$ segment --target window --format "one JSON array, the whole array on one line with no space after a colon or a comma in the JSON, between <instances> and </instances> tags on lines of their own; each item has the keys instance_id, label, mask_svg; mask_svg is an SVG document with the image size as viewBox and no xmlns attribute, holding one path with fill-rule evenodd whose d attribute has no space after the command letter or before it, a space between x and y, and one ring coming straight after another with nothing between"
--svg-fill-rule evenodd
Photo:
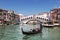
<instances>
[{"instance_id":1,"label":"window","mask_svg":"<svg viewBox=\"0 0 60 40\"><path fill-rule=\"evenodd\" d=\"M6 15L6 13L2 14L5 15Z\"/></svg>"},{"instance_id":2,"label":"window","mask_svg":"<svg viewBox=\"0 0 60 40\"><path fill-rule=\"evenodd\" d=\"M31 19L33 18L31 17L30 17Z\"/></svg>"},{"instance_id":3,"label":"window","mask_svg":"<svg viewBox=\"0 0 60 40\"><path fill-rule=\"evenodd\" d=\"M57 21L53 23L59 23Z\"/></svg>"},{"instance_id":4,"label":"window","mask_svg":"<svg viewBox=\"0 0 60 40\"><path fill-rule=\"evenodd\" d=\"M38 20L38 17L37 18Z\"/></svg>"},{"instance_id":5,"label":"window","mask_svg":"<svg viewBox=\"0 0 60 40\"><path fill-rule=\"evenodd\" d=\"M40 17L39 18L40 20Z\"/></svg>"}]
</instances>

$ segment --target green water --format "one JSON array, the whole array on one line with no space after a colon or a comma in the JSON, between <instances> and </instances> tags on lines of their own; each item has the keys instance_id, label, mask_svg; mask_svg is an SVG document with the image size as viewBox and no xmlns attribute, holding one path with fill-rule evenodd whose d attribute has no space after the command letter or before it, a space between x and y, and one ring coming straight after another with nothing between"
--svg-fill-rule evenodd
<instances>
[{"instance_id":1,"label":"green water","mask_svg":"<svg viewBox=\"0 0 60 40\"><path fill-rule=\"evenodd\" d=\"M10 25L6 26L0 26L0 40L60 40L60 27L48 28L43 27L42 32L42 33L35 34L31 35L23 35L20 28L22 27L26 27L26 26L30 27L31 26L32 28L33 25ZM39 26L37 25L35 25L35 26Z\"/></svg>"}]
</instances>

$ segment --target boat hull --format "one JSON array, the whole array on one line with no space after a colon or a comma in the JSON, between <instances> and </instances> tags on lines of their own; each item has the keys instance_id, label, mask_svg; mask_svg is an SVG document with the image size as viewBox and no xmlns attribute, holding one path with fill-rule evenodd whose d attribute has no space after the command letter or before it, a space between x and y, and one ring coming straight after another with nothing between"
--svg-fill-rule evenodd
<instances>
[{"instance_id":1,"label":"boat hull","mask_svg":"<svg viewBox=\"0 0 60 40\"><path fill-rule=\"evenodd\" d=\"M54 23L55 28L56 27L60 27L60 24L57 23L57 24Z\"/></svg>"},{"instance_id":2,"label":"boat hull","mask_svg":"<svg viewBox=\"0 0 60 40\"><path fill-rule=\"evenodd\" d=\"M23 34L27 34L28 35L33 34L42 33L42 24L40 24L40 28L36 28L32 29L31 30L27 32L22 29L24 28L21 28Z\"/></svg>"},{"instance_id":3,"label":"boat hull","mask_svg":"<svg viewBox=\"0 0 60 40\"><path fill-rule=\"evenodd\" d=\"M54 25L48 24L42 24L43 27L49 27L47 28L54 27Z\"/></svg>"},{"instance_id":4,"label":"boat hull","mask_svg":"<svg viewBox=\"0 0 60 40\"><path fill-rule=\"evenodd\" d=\"M29 35L32 34L36 34L42 32L40 30L36 31L37 30L33 31L34 30L27 32L23 31L23 30L22 28L22 33L25 34Z\"/></svg>"},{"instance_id":5,"label":"boat hull","mask_svg":"<svg viewBox=\"0 0 60 40\"><path fill-rule=\"evenodd\" d=\"M31 34L36 34L40 32L21 32L24 34L30 35Z\"/></svg>"}]
</instances>

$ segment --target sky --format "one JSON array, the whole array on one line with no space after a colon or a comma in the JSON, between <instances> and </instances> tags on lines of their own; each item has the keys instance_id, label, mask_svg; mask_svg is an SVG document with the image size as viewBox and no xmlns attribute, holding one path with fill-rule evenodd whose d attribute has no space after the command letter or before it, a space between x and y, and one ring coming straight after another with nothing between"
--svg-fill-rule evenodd
<instances>
[{"instance_id":1,"label":"sky","mask_svg":"<svg viewBox=\"0 0 60 40\"><path fill-rule=\"evenodd\" d=\"M21 13L20 14L28 15L37 14L43 12L49 12L51 9L60 7L60 0L0 0L0 8L3 9L10 10L14 10L17 14Z\"/></svg>"}]
</instances>

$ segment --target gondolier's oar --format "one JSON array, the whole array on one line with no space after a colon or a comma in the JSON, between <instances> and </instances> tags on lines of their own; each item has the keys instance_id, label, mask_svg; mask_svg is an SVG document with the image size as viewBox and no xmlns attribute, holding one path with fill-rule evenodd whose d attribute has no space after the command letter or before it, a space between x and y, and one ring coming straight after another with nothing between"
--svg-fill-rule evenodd
<instances>
[{"instance_id":1,"label":"gondolier's oar","mask_svg":"<svg viewBox=\"0 0 60 40\"><path fill-rule=\"evenodd\" d=\"M22 33L23 32L23 28L21 28Z\"/></svg>"}]
</instances>

